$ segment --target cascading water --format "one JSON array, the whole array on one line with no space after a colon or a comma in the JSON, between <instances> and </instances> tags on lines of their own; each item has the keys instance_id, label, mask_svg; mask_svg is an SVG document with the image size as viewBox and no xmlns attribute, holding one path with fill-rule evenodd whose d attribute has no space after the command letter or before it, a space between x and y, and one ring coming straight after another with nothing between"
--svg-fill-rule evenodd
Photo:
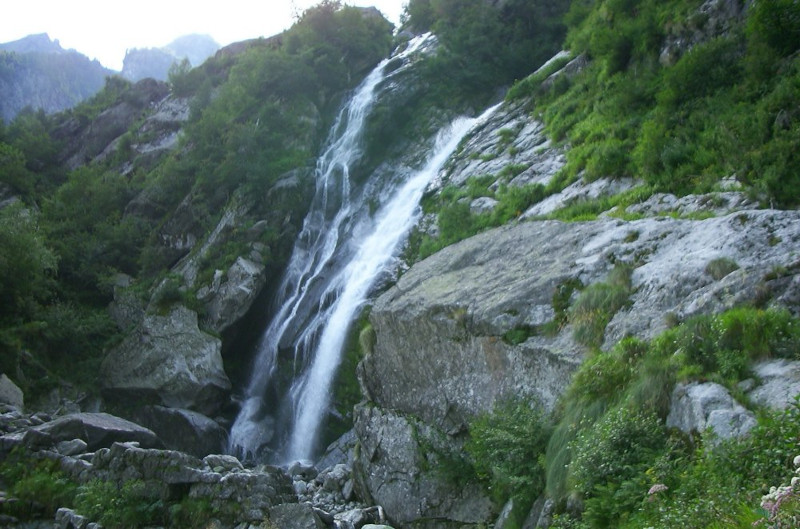
<instances>
[{"instance_id":1,"label":"cascading water","mask_svg":"<svg viewBox=\"0 0 800 529\"><path fill-rule=\"evenodd\" d=\"M360 157L360 139L366 117L376 97L376 87L403 67L386 74L386 60L370 73L338 116L325 151L318 161L316 192L278 292L277 310L259 343L255 364L241 410L231 430L228 451L245 458L265 457L261 450L270 445L274 463L311 458L318 438L318 431L330 404L330 391L350 324L364 303L370 290L382 274L388 272L402 242L417 219L419 201L424 190L470 128L494 109L475 119L459 119L439 135L432 157L423 169L408 175L405 183L385 189L379 199L382 205L376 214L370 215L367 202L371 196L366 190L356 194L351 190L349 170ZM267 400L276 373L279 350L293 350L297 374L286 396L273 395ZM428 35L416 38L398 58L408 57L431 40Z\"/></svg>"}]
</instances>

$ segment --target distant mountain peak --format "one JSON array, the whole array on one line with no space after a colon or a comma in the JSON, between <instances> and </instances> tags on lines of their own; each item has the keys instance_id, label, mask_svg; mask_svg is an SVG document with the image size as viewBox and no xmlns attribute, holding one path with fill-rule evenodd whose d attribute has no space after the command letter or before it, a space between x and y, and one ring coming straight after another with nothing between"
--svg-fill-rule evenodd
<instances>
[{"instance_id":1,"label":"distant mountain peak","mask_svg":"<svg viewBox=\"0 0 800 529\"><path fill-rule=\"evenodd\" d=\"M187 58L192 66L198 66L219 49L220 45L209 35L195 34L189 34L177 38L167 45L160 48L134 48L127 51L123 63L122 76L130 80L135 81L149 77L160 80L167 80L170 66Z\"/></svg>"},{"instance_id":2,"label":"distant mountain peak","mask_svg":"<svg viewBox=\"0 0 800 529\"><path fill-rule=\"evenodd\" d=\"M19 53L63 53L68 51L62 48L58 39L51 39L47 33L40 33L26 36L18 40L0 44L0 50Z\"/></svg>"}]
</instances>

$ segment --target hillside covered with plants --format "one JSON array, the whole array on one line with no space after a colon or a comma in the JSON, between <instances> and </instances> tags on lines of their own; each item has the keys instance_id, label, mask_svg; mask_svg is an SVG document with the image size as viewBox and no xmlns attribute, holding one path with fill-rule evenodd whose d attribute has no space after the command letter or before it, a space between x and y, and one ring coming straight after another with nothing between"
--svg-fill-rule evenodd
<instances>
[{"instance_id":1,"label":"hillside covered with plants","mask_svg":"<svg viewBox=\"0 0 800 529\"><path fill-rule=\"evenodd\" d=\"M531 117L541 119L550 139L565 148L566 164L548 184L508 184L528 167L507 165L503 172L473 178L426 197L424 208L438 219L436 234L420 230L411 238L410 259L424 258L444 247L520 217L530 207L578 182L634 179L636 186L620 193L574 200L541 218L588 222L605 215L633 221L643 215L625 210L659 194L702 195L736 188L763 207L795 209L800 201L797 156L800 137L800 10L795 2L607 1L571 1L565 16L565 51L535 73L513 84L505 100L524 105ZM500 506L513 497L512 527L540 523L562 528L647 527L792 527L797 524L797 491L789 485L800 449L800 427L797 404L777 413L749 404L758 413L758 426L745 438L720 442L711 431L694 437L666 426L672 390L679 383L715 381L746 401L742 389L754 375L752 363L767 358L797 359L800 349L797 307L768 308L769 296L721 314L682 319L667 313L669 329L650 341L627 338L609 348L602 340L611 317L629 303L630 276L620 270L606 281L585 287L578 282L566 285L553 296L556 320L540 328L518 328L502 338L512 344L565 327L591 351L550 416L535 403L514 401L473 421L463 455L441 454L444 475L457 483L484 482ZM410 19L426 20L437 3L420 1L409 4ZM532 504L539 497L552 500L550 515L527 519ZM496 153L510 153L516 131L503 128ZM726 275L739 266L722 258L706 273ZM489 213L476 211L469 204L486 196L498 202ZM497 154L481 154L480 160L487 163ZM699 212L694 219L715 215ZM775 270L773 278L788 272Z\"/></svg>"},{"instance_id":2,"label":"hillside covered with plants","mask_svg":"<svg viewBox=\"0 0 800 529\"><path fill-rule=\"evenodd\" d=\"M794 0L505 0L409 0L401 28L394 28L376 11L323 0L281 35L232 45L193 70L185 63L172 69L168 83L110 78L95 97L60 115L24 112L0 128L0 370L23 390L28 408L66 401L86 403L123 414L132 409L100 392L103 358L132 339L147 319L168 318L184 309L198 316L199 332L218 345L235 392L246 383L252 349L314 194L314 167L342 104L373 67L416 34L431 31L437 42L405 66L397 58L384 68L401 72L365 119L363 147L350 173L355 187L368 189L371 174L423 161L437 131L459 114L475 115L498 101L500 110L465 139L421 201L422 219L410 235L394 275L378 288L351 330L336 384L326 442L351 429L356 440L347 461L350 495L369 505L382 503L396 527L465 527L595 529L795 527L800 523L800 483L792 484L800 454L800 401L770 408L751 395L768 378L757 369L768 361L786 370L800 359L800 301L794 213L800 203L800 5ZM4 467L16 483L2 483L15 498L48 498L44 510L65 506L92 510L88 500L123 495L121 512L91 513L110 527L157 525L185 528L222 512L185 496L155 499L138 480L117 488L71 482L52 464L29 465L17 453ZM701 384L714 385L741 408L747 434L684 430L670 416L679 397ZM259 270L258 281L230 289L258 291L240 313L215 298L245 260ZM229 427L233 404L229 389L206 413ZM294 375L294 362L276 368L283 383ZM139 405L164 404L148 393ZM696 248L680 238L697 237Z\"/></svg>"}]
</instances>

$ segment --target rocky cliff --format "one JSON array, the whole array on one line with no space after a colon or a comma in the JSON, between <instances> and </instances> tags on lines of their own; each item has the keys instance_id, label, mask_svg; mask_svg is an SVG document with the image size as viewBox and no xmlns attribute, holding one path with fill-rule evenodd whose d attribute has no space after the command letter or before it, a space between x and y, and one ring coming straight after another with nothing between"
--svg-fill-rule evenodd
<instances>
[{"instance_id":1,"label":"rocky cliff","mask_svg":"<svg viewBox=\"0 0 800 529\"><path fill-rule=\"evenodd\" d=\"M476 523L488 520L482 493L453 485L437 468L437 456L459 451L472 420L512 398L527 398L552 411L578 368L591 350L575 331L577 323L566 317L582 289L606 281L616 268L628 268L631 282L625 302L610 317L597 344L609 351L623 336L650 340L671 326L696 316L751 304L787 307L796 314L800 311L796 257L798 212L758 209L744 194L725 191L680 199L667 195L654 196L623 211L613 210L588 223L533 219L568 205L626 191L638 185L635 181L600 181L591 183L579 182L532 206L519 218L530 219L482 233L442 250L405 271L396 284L375 300L369 316L376 342L358 368L366 403L358 408L355 430L360 441L356 469L361 484L374 501L384 506L390 519L401 525L419 526ZM498 185L504 181L501 171L511 163L525 163L510 185L547 184L561 166L562 149L551 147L535 120L527 121L513 104L498 111L490 124L469 138L436 187L464 186L476 176ZM435 232L435 219L427 218L424 229ZM467 498L468 512L459 507L458 498ZM686 430L703 431L703 422ZM443 504L430 498L448 499Z\"/></svg>"}]
</instances>

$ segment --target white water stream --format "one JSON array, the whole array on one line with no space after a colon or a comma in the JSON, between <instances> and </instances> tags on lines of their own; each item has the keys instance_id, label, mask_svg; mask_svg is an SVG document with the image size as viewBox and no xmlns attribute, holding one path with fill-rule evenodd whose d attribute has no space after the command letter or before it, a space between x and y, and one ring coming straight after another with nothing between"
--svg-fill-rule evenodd
<instances>
[{"instance_id":1,"label":"white water stream","mask_svg":"<svg viewBox=\"0 0 800 529\"><path fill-rule=\"evenodd\" d=\"M402 243L419 216L419 202L426 186L437 174L465 134L478 122L485 119L495 108L474 119L460 118L440 133L432 154L424 168L409 172L404 183L382 190L377 213L370 215L369 201L376 199L365 191L353 193L348 170L360 159L361 136L366 118L377 97L376 90L387 78L403 68L384 73L388 60L378 65L361 84L338 116L325 151L318 161L316 192L278 292L277 310L261 339L243 405L230 433L229 451L241 457L262 458L264 447L271 446L273 462L282 463L313 458L322 422L329 410L331 390L351 323L363 306L371 289L382 275L391 272ZM293 350L296 374L288 394L267 399L276 374L278 353L283 349ZM405 59L430 40L428 36L416 38L398 58ZM280 404L267 402L278 399Z\"/></svg>"}]
</instances>

